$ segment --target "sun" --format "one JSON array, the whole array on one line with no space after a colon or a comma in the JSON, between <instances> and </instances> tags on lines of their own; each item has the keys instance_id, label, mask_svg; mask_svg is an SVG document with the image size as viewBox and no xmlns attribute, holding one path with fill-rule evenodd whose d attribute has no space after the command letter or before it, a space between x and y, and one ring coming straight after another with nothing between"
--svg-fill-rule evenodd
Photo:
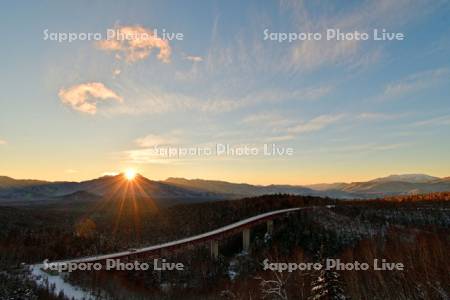
<instances>
[{"instance_id":1,"label":"sun","mask_svg":"<svg viewBox=\"0 0 450 300\"><path fill-rule=\"evenodd\" d=\"M132 181L136 176L136 171L132 169L127 169L124 173L125 176L128 181Z\"/></svg>"}]
</instances>

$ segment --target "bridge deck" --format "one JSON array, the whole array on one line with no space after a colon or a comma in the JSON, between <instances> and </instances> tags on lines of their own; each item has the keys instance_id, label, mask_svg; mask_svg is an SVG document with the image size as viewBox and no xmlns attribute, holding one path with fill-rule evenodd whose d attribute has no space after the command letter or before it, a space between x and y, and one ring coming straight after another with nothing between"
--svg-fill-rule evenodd
<instances>
[{"instance_id":1,"label":"bridge deck","mask_svg":"<svg viewBox=\"0 0 450 300\"><path fill-rule=\"evenodd\" d=\"M79 258L69 260L59 261L57 263L84 263L100 261L108 259L113 259L140 254L148 253L178 247L183 245L190 244L197 242L202 242L216 238L222 234L266 220L271 219L277 216L291 212L307 209L313 207L303 207L299 208L294 208L278 210L265 213L254 216L231 224L205 233L186 238L151 246L136 249L101 255Z\"/></svg>"}]
</instances>

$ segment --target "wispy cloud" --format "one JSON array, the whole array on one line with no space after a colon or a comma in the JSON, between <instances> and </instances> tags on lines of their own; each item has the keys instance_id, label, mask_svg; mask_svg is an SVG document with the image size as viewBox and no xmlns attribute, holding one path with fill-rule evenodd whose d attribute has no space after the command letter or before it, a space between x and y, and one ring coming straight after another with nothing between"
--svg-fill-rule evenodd
<instances>
[{"instance_id":1,"label":"wispy cloud","mask_svg":"<svg viewBox=\"0 0 450 300\"><path fill-rule=\"evenodd\" d=\"M235 34L231 42L223 43L221 34L223 29L219 17L215 20L211 36L212 45L205 56L205 70L207 74L219 72L237 74L237 75L257 73L261 76L265 73L290 74L334 66L343 66L352 69L360 69L377 63L384 55L384 46L368 41L352 39L329 40L325 37L319 40L310 39L289 43L284 43L282 47L277 41L264 40L264 30L268 29L272 33L279 32L280 27L273 24L264 15L252 16L259 21ZM406 0L393 1L389 0L355 2L350 9L337 9L335 4L318 1L282 0L280 13L287 21L281 32L310 33L320 33L325 36L327 29L339 29L342 33L365 32L371 34L374 28L386 28L401 31L405 25L422 17L428 12L436 9L442 1ZM402 15L398 16L398 11L402 11Z\"/></svg>"},{"instance_id":2,"label":"wispy cloud","mask_svg":"<svg viewBox=\"0 0 450 300\"><path fill-rule=\"evenodd\" d=\"M359 152L357 153L366 152L387 151L401 148L408 145L404 143L366 143L364 144L356 144L337 147L332 147L322 148L319 150L320 152L341 153L350 153Z\"/></svg>"},{"instance_id":3,"label":"wispy cloud","mask_svg":"<svg viewBox=\"0 0 450 300\"><path fill-rule=\"evenodd\" d=\"M247 125L258 125L256 126L269 125L273 130L273 132L279 132L281 137L279 141L292 139L297 134L319 131L331 125L339 123L345 118L353 124L357 121L367 122L395 120L403 117L407 115L406 113L399 114L395 114L372 112L365 112L350 114L351 113L331 114L326 114L318 116L308 121L299 122L291 118L272 112L265 112L256 114L250 115L243 119L240 123Z\"/></svg>"},{"instance_id":4,"label":"wispy cloud","mask_svg":"<svg viewBox=\"0 0 450 300\"><path fill-rule=\"evenodd\" d=\"M235 110L248 105L249 104L244 101L240 101L236 99L209 99L204 102L197 105L200 109L201 111L206 112L211 112L215 113L222 112L227 112Z\"/></svg>"},{"instance_id":5,"label":"wispy cloud","mask_svg":"<svg viewBox=\"0 0 450 300\"><path fill-rule=\"evenodd\" d=\"M290 134L285 134L287 135L270 136L263 139L264 142L269 143L278 142L282 142L289 141L295 139L295 136Z\"/></svg>"},{"instance_id":6,"label":"wispy cloud","mask_svg":"<svg viewBox=\"0 0 450 300\"><path fill-rule=\"evenodd\" d=\"M404 78L394 83L389 84L385 87L383 96L386 98L392 98L401 97L418 91L424 89L431 87L440 82L447 81L450 79L450 74L449 69L445 68L438 68L440 69L429 70L415 73Z\"/></svg>"},{"instance_id":7,"label":"wispy cloud","mask_svg":"<svg viewBox=\"0 0 450 300\"><path fill-rule=\"evenodd\" d=\"M107 115L143 115L162 114L179 110L191 110L198 106L198 99L185 94L173 92L165 91L158 88L143 88L132 86L127 86L127 101L123 102L119 105L112 106L103 111Z\"/></svg>"},{"instance_id":8,"label":"wispy cloud","mask_svg":"<svg viewBox=\"0 0 450 300\"><path fill-rule=\"evenodd\" d=\"M289 91L277 89L265 89L254 92L251 92L241 97L218 99L209 99L201 103L200 107L202 111L211 112L225 112L235 110L243 107L247 107L258 104L277 103L283 102L291 100L291 101L314 100L319 99L329 94L333 87L328 85L322 85L324 86L305 87Z\"/></svg>"},{"instance_id":9,"label":"wispy cloud","mask_svg":"<svg viewBox=\"0 0 450 300\"><path fill-rule=\"evenodd\" d=\"M106 40L99 41L97 45L99 49L116 53L116 60L124 59L126 62L133 63L140 60L146 59L150 54L153 49L158 49L159 51L157 58L165 63L170 63L171 49L168 41L162 39L155 35L151 29L136 25L138 26L116 26L115 28L116 34L119 38L115 38ZM130 37L128 38L121 38L119 37Z\"/></svg>"},{"instance_id":10,"label":"wispy cloud","mask_svg":"<svg viewBox=\"0 0 450 300\"><path fill-rule=\"evenodd\" d=\"M295 126L288 129L288 132L293 133L299 134L300 133L304 133L318 131L327 127L332 124L336 123L344 117L344 114L340 114L336 115L322 115L312 119L306 122L303 122Z\"/></svg>"},{"instance_id":11,"label":"wispy cloud","mask_svg":"<svg viewBox=\"0 0 450 300\"><path fill-rule=\"evenodd\" d=\"M407 114L391 114L387 113L369 112L361 112L363 113L359 113L356 117L356 119L360 120L369 121L382 121L395 120L400 118L406 115Z\"/></svg>"},{"instance_id":12,"label":"wispy cloud","mask_svg":"<svg viewBox=\"0 0 450 300\"><path fill-rule=\"evenodd\" d=\"M359 41L339 41L335 42L329 41L313 41L304 41L294 48L292 54L292 60L294 64L303 69L309 70L330 63L334 64L338 62L343 62L343 59L353 57L358 51L360 43Z\"/></svg>"},{"instance_id":13,"label":"wispy cloud","mask_svg":"<svg viewBox=\"0 0 450 300\"><path fill-rule=\"evenodd\" d=\"M92 82L90 83L85 83L73 86L67 89L61 88L58 94L61 101L65 104L70 106L75 110L92 115L96 114L97 110L97 104L99 100L114 100L120 102L124 100L112 90L104 86L104 84L97 82Z\"/></svg>"},{"instance_id":14,"label":"wispy cloud","mask_svg":"<svg viewBox=\"0 0 450 300\"><path fill-rule=\"evenodd\" d=\"M180 93L163 90L159 88L139 88L135 86L128 87L129 94L127 94L127 101L119 105L109 108L104 112L111 115L124 114L136 115L155 114L160 114L174 111L185 110L216 114L231 112L242 108L254 106L259 104L278 103L289 101L301 101L316 100L329 94L333 88L331 85L317 86L300 88L293 90L269 89L263 89L256 91L249 92L241 96L230 96L220 95L208 97L191 95L187 93ZM134 90L139 91L134 94Z\"/></svg>"},{"instance_id":15,"label":"wispy cloud","mask_svg":"<svg viewBox=\"0 0 450 300\"><path fill-rule=\"evenodd\" d=\"M4 145L7 144L7 141L2 139L0 139L0 145Z\"/></svg>"},{"instance_id":16,"label":"wispy cloud","mask_svg":"<svg viewBox=\"0 0 450 300\"><path fill-rule=\"evenodd\" d=\"M272 112L262 112L249 115L242 120L241 124L245 126L249 126L258 129L258 132L268 132L268 137L264 137L265 140L269 142L284 141L290 140L294 138L294 135L286 133L286 128L288 128L296 123L296 121L284 115L278 113ZM277 134L277 137L272 135Z\"/></svg>"},{"instance_id":17,"label":"wispy cloud","mask_svg":"<svg viewBox=\"0 0 450 300\"><path fill-rule=\"evenodd\" d=\"M421 127L423 126L450 125L450 115L443 115L445 116L440 116L425 120L419 121L413 124L415 126Z\"/></svg>"},{"instance_id":18,"label":"wispy cloud","mask_svg":"<svg viewBox=\"0 0 450 300\"><path fill-rule=\"evenodd\" d=\"M300 88L295 90L289 91L277 89L267 89L259 90L255 92L251 92L241 97L236 97L213 99L208 99L199 103L200 110L207 112L226 112L235 110L240 108L252 106L258 104L277 103L290 100L294 101L311 100L316 100L330 93L333 87L326 85L322 86Z\"/></svg>"},{"instance_id":19,"label":"wispy cloud","mask_svg":"<svg viewBox=\"0 0 450 300\"><path fill-rule=\"evenodd\" d=\"M172 132L165 135L149 134L143 137L139 138L135 140L135 144L140 147L145 148L157 146L173 145L180 142L179 133L180 132Z\"/></svg>"},{"instance_id":20,"label":"wispy cloud","mask_svg":"<svg viewBox=\"0 0 450 300\"><path fill-rule=\"evenodd\" d=\"M392 1L388 0L372 1L361 1L354 9L338 12L319 14L312 12L311 6L320 5L316 2L291 0L293 1L281 1L281 7L293 13L296 26L296 32L318 32L325 33L326 29L338 29L342 32L369 32L374 28L387 28L398 28L419 16L423 16L428 12L439 7L441 1L404 0ZM332 65L358 65L376 62L380 55L380 48L374 47L366 47L367 42L360 40L322 40L309 40L296 42L291 50L290 64L300 70L307 70ZM402 15L398 16L398 11L402 11ZM322 11L327 11L320 7Z\"/></svg>"},{"instance_id":21,"label":"wispy cloud","mask_svg":"<svg viewBox=\"0 0 450 300\"><path fill-rule=\"evenodd\" d=\"M279 114L271 112L263 112L261 113L253 114L246 117L242 120L242 123L247 124L254 124L259 125L263 123L266 124L274 125L278 124L283 123L285 122L286 118L285 118Z\"/></svg>"}]
</instances>

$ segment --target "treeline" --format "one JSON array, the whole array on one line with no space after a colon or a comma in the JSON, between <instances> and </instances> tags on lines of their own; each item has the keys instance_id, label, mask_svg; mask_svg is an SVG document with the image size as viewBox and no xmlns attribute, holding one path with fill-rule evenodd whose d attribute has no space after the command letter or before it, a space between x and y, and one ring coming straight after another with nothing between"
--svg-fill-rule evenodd
<instances>
[{"instance_id":1,"label":"treeline","mask_svg":"<svg viewBox=\"0 0 450 300\"><path fill-rule=\"evenodd\" d=\"M449 193L436 193L426 196L402 196L403 201L385 199L377 201L340 201L324 198L283 195L274 195L228 201L178 205L167 208L159 208L149 199L106 199L88 206L60 205L0 209L0 269L11 271L22 262L35 263L47 258L51 260L107 253L130 248L155 244L201 233L265 212L292 207L315 206L312 210L303 211L277 219L273 236L267 238L263 225L252 230L252 255L240 255L241 236L231 237L220 244L220 256L218 261L209 260L208 248L202 247L174 255L171 260L184 262L189 268L184 272L160 276L152 272L86 273L74 273L71 279L84 286L107 291L115 299L216 299L220 298L243 299L281 298L265 294L271 290L267 283L278 283L286 299L315 297L315 291L342 291L344 295L356 299L421 299L413 294L420 291L422 299L438 299L439 295L450 295L449 282L450 266L445 256L450 246L448 238L450 223L449 202L445 200ZM408 269L405 273L391 272L296 272L281 278L274 277L274 273L261 271L261 263L266 257L279 261L313 262L328 258L369 260L375 257L404 262ZM14 287L16 281L7 279L8 285ZM327 280L328 284L318 284Z\"/></svg>"},{"instance_id":2,"label":"treeline","mask_svg":"<svg viewBox=\"0 0 450 300\"><path fill-rule=\"evenodd\" d=\"M437 202L442 201L450 201L450 192L435 192L437 193L421 194L410 195L396 196L392 196L383 198L383 200L387 201L408 202L433 201Z\"/></svg>"}]
</instances>

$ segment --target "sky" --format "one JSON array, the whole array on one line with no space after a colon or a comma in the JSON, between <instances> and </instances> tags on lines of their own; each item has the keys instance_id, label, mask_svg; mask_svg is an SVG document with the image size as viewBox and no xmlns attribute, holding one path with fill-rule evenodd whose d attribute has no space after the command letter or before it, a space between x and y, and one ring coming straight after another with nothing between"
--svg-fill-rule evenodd
<instances>
[{"instance_id":1,"label":"sky","mask_svg":"<svg viewBox=\"0 0 450 300\"><path fill-rule=\"evenodd\" d=\"M308 184L322 182L362 181L391 174L422 173L443 177L450 175L450 40L450 1L399 0L395 1L232 1L32 1L2 1L0 12L0 31L2 42L0 49L0 174L18 178L79 181L120 172L130 167L150 179L163 180L168 177L202 178L259 184ZM325 38L328 29L349 33L368 33L369 39L363 40L349 37L338 40ZM281 34L321 33L322 39L280 41ZM374 29L405 35L403 40L373 40ZM220 145L235 149L257 149L247 155L214 153ZM108 30L134 37L129 39L107 38ZM277 156L263 153L264 144L278 148ZM78 38L72 41L56 39L69 33ZM178 151L176 156L163 155L167 149ZM211 150L208 156L202 149Z\"/></svg>"}]
</instances>

